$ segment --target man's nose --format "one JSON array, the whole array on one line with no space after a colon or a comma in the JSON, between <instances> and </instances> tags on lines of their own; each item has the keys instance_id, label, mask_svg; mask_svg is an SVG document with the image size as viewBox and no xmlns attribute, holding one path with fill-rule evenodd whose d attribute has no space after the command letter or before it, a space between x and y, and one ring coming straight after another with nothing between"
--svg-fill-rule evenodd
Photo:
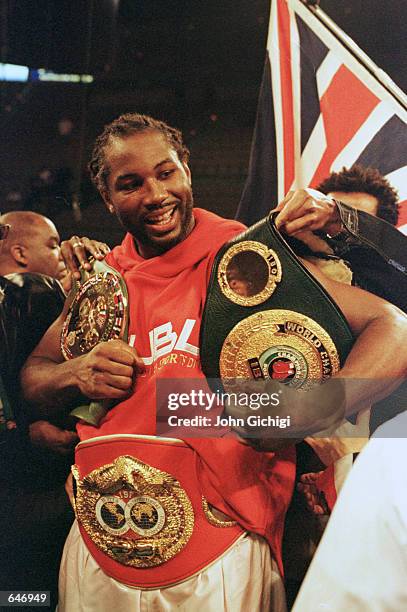
<instances>
[{"instance_id":1,"label":"man's nose","mask_svg":"<svg viewBox=\"0 0 407 612\"><path fill-rule=\"evenodd\" d=\"M166 189L161 181L154 178L150 178L145 181L143 198L143 202L145 205L154 204L158 204L162 202L167 198L168 194Z\"/></svg>"}]
</instances>

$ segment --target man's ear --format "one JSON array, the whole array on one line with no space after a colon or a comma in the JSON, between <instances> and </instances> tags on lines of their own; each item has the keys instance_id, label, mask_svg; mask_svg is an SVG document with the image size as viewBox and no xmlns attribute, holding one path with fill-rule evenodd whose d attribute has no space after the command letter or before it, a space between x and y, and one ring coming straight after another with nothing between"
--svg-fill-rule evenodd
<instances>
[{"instance_id":1,"label":"man's ear","mask_svg":"<svg viewBox=\"0 0 407 612\"><path fill-rule=\"evenodd\" d=\"M190 186L192 183L191 171L187 163L188 162L183 161L182 164L187 175Z\"/></svg>"},{"instance_id":2,"label":"man's ear","mask_svg":"<svg viewBox=\"0 0 407 612\"><path fill-rule=\"evenodd\" d=\"M115 212L114 207L110 200L108 192L102 192L101 195L106 206L109 212L112 214Z\"/></svg>"},{"instance_id":3,"label":"man's ear","mask_svg":"<svg viewBox=\"0 0 407 612\"><path fill-rule=\"evenodd\" d=\"M28 254L27 250L25 246L20 244L13 244L9 250L11 256L14 260L18 266L26 268L28 265Z\"/></svg>"}]
</instances>

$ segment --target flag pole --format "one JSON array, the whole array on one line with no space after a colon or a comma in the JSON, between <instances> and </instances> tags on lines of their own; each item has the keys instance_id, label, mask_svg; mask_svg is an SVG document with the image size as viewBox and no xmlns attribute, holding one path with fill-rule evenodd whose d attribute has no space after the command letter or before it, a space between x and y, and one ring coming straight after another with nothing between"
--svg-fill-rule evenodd
<instances>
[{"instance_id":1,"label":"flag pole","mask_svg":"<svg viewBox=\"0 0 407 612\"><path fill-rule=\"evenodd\" d=\"M377 79L380 83L399 103L407 111L407 97L405 94L383 70L379 68L349 36L340 28L334 22L319 6L319 0L299 0L341 43L365 68L371 74Z\"/></svg>"}]
</instances>

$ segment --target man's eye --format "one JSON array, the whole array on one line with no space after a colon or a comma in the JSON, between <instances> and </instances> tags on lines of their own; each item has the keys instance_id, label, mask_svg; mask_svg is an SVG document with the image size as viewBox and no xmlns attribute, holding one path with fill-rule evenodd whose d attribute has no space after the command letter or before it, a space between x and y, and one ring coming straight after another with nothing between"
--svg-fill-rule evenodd
<instances>
[{"instance_id":1,"label":"man's eye","mask_svg":"<svg viewBox=\"0 0 407 612\"><path fill-rule=\"evenodd\" d=\"M171 169L163 171L160 174L160 179L165 179L172 175L174 173L174 169Z\"/></svg>"},{"instance_id":2,"label":"man's eye","mask_svg":"<svg viewBox=\"0 0 407 612\"><path fill-rule=\"evenodd\" d=\"M120 189L124 191L130 191L135 190L140 188L142 184L140 181L132 181L121 185Z\"/></svg>"}]
</instances>

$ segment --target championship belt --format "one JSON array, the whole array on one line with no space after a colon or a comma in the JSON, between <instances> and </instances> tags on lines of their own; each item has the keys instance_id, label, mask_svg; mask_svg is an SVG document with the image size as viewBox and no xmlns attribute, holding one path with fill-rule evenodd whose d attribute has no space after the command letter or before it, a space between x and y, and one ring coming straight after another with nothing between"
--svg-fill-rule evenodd
<instances>
[{"instance_id":1,"label":"championship belt","mask_svg":"<svg viewBox=\"0 0 407 612\"><path fill-rule=\"evenodd\" d=\"M353 345L354 338L342 313L319 283L302 264L279 231L275 227L273 213L222 247L216 256L211 275L201 328L200 353L203 372L210 379L273 379L294 387L306 389L311 383L320 382L338 372Z\"/></svg>"},{"instance_id":2,"label":"championship belt","mask_svg":"<svg viewBox=\"0 0 407 612\"><path fill-rule=\"evenodd\" d=\"M81 270L81 282L74 281L68 300L70 301L69 310L63 325L61 335L61 348L63 356L67 360L75 358L85 354L94 348L98 343L119 338L127 342L128 320L128 295L126 285L121 275L104 261L95 260L91 258L92 271ZM99 402L92 402L88 405L80 406L73 410L71 414L91 424L96 426L106 413L107 409Z\"/></svg>"},{"instance_id":3,"label":"championship belt","mask_svg":"<svg viewBox=\"0 0 407 612\"><path fill-rule=\"evenodd\" d=\"M145 589L173 585L197 574L227 551L245 532L235 521L218 519L201 491L197 471L197 457L195 451L181 440L124 434L98 437L79 443L75 452L75 464L72 469L76 483L75 511L82 537L89 551L104 572L122 583Z\"/></svg>"}]
</instances>

